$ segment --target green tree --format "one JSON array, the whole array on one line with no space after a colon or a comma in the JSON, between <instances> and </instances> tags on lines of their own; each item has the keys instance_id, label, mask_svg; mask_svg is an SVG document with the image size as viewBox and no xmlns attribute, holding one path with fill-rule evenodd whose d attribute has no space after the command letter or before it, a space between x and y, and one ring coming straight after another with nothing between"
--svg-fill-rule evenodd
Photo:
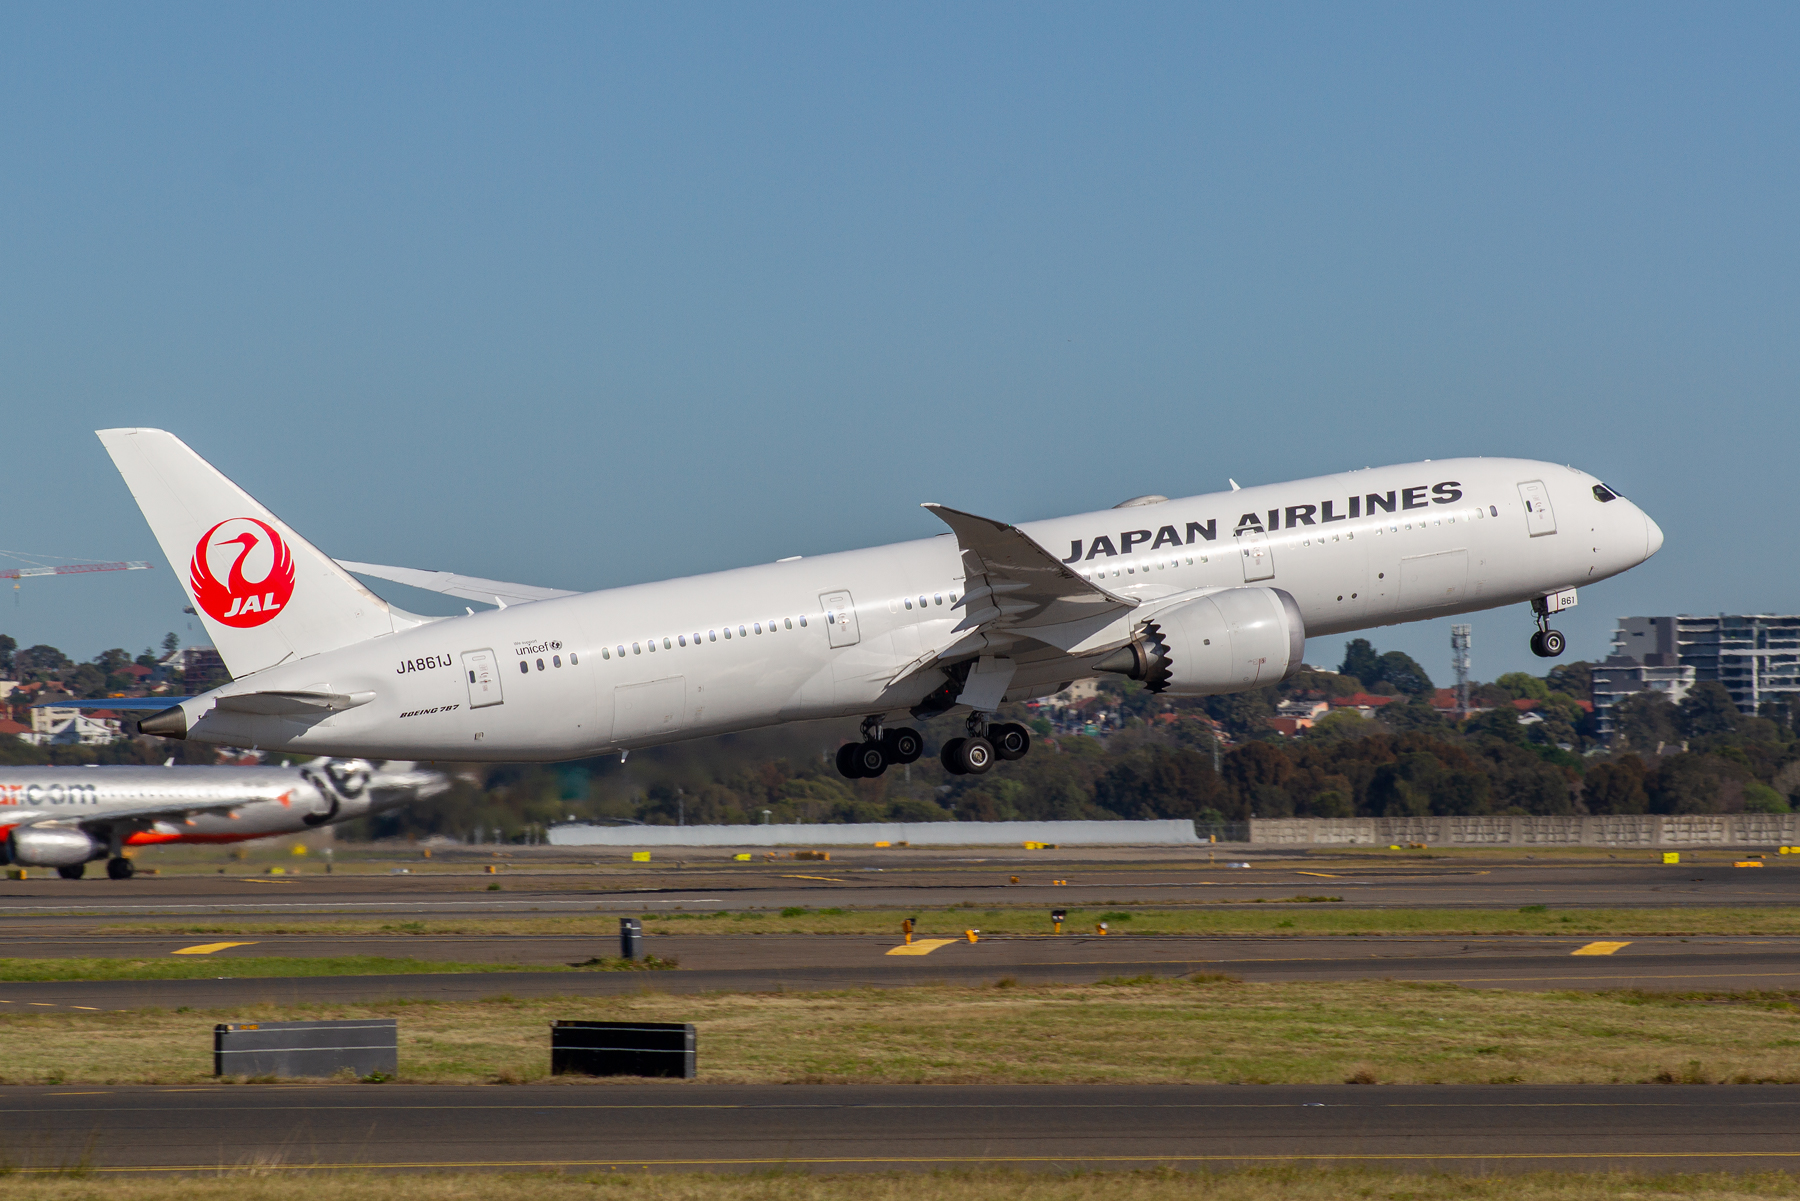
<instances>
[{"instance_id":1,"label":"green tree","mask_svg":"<svg viewBox=\"0 0 1800 1201\"><path fill-rule=\"evenodd\" d=\"M1709 813L1718 811L1719 782L1717 778L1707 770L1701 754L1679 753L1664 758L1656 770L1648 774L1646 781L1650 812L1665 814Z\"/></svg>"},{"instance_id":2,"label":"green tree","mask_svg":"<svg viewBox=\"0 0 1800 1201\"><path fill-rule=\"evenodd\" d=\"M1429 676L1419 664L1403 652L1391 651L1380 655L1381 679L1401 692L1417 696L1434 691L1434 686Z\"/></svg>"},{"instance_id":3,"label":"green tree","mask_svg":"<svg viewBox=\"0 0 1800 1201\"><path fill-rule=\"evenodd\" d=\"M9 635L0 634L0 677L11 678L14 670L14 654L18 646L17 641Z\"/></svg>"},{"instance_id":4,"label":"green tree","mask_svg":"<svg viewBox=\"0 0 1800 1201\"><path fill-rule=\"evenodd\" d=\"M1615 745L1645 754L1655 753L1660 747L1680 742L1681 737L1677 725L1677 712L1664 693L1651 689L1632 694L1614 705L1611 715Z\"/></svg>"},{"instance_id":5,"label":"green tree","mask_svg":"<svg viewBox=\"0 0 1800 1201\"><path fill-rule=\"evenodd\" d=\"M1677 708L1679 712L1677 723L1679 729L1690 739L1717 737L1731 734L1737 727L1740 715L1727 689L1719 681L1702 681L1695 686Z\"/></svg>"},{"instance_id":6,"label":"green tree","mask_svg":"<svg viewBox=\"0 0 1800 1201\"><path fill-rule=\"evenodd\" d=\"M1617 762L1601 763L1588 770L1583 779L1583 800L1589 812L1595 814L1639 814L1647 811L1649 799L1644 786L1645 769L1642 760L1634 755L1627 755Z\"/></svg>"},{"instance_id":7,"label":"green tree","mask_svg":"<svg viewBox=\"0 0 1800 1201\"><path fill-rule=\"evenodd\" d=\"M64 672L73 667L73 663L56 647L40 644L15 653L14 658L16 668L22 680L46 680L60 677Z\"/></svg>"},{"instance_id":8,"label":"green tree","mask_svg":"<svg viewBox=\"0 0 1800 1201\"><path fill-rule=\"evenodd\" d=\"M1576 700L1592 701L1592 676L1593 664L1586 661L1576 661L1551 667L1544 680L1551 691L1563 691Z\"/></svg>"},{"instance_id":9,"label":"green tree","mask_svg":"<svg viewBox=\"0 0 1800 1201\"><path fill-rule=\"evenodd\" d=\"M180 646L180 640L177 634L171 631L166 633L161 645L165 656L174 653Z\"/></svg>"},{"instance_id":10,"label":"green tree","mask_svg":"<svg viewBox=\"0 0 1800 1201\"><path fill-rule=\"evenodd\" d=\"M1523 672L1512 672L1501 675L1495 682L1515 699L1533 699L1541 701L1548 699L1552 692L1545 681Z\"/></svg>"},{"instance_id":11,"label":"green tree","mask_svg":"<svg viewBox=\"0 0 1800 1201\"><path fill-rule=\"evenodd\" d=\"M1771 787L1756 781L1752 781L1743 787L1744 812L1783 814L1793 812L1788 799Z\"/></svg>"},{"instance_id":12,"label":"green tree","mask_svg":"<svg viewBox=\"0 0 1800 1201\"><path fill-rule=\"evenodd\" d=\"M1358 679L1364 688L1370 688L1381 680L1382 665L1379 654L1366 638L1356 638L1347 642L1345 657L1339 669L1340 674Z\"/></svg>"}]
</instances>

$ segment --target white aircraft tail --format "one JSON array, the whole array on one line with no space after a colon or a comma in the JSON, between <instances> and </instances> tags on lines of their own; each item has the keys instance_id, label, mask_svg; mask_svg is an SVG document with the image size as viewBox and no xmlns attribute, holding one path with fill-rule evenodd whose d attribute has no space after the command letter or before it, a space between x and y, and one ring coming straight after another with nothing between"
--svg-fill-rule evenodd
<instances>
[{"instance_id":1,"label":"white aircraft tail","mask_svg":"<svg viewBox=\"0 0 1800 1201\"><path fill-rule=\"evenodd\" d=\"M173 435L156 429L113 429L96 432L133 495L221 657L234 677L392 632L396 616L385 603Z\"/></svg>"}]
</instances>

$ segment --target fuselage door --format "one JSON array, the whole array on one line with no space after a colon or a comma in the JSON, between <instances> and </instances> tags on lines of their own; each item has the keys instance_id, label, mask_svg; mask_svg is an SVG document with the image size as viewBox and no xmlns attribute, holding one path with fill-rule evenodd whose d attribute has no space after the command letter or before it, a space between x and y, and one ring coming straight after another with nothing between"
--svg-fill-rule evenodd
<instances>
[{"instance_id":1,"label":"fuselage door","mask_svg":"<svg viewBox=\"0 0 1800 1201\"><path fill-rule=\"evenodd\" d=\"M1530 536L1534 537L1557 533L1556 524L1546 487L1542 481L1533 480L1520 483L1518 487L1524 507Z\"/></svg>"},{"instance_id":2,"label":"fuselage door","mask_svg":"<svg viewBox=\"0 0 1800 1201\"><path fill-rule=\"evenodd\" d=\"M503 704L501 676L494 653L490 648L463 652L461 656L461 662L468 691L470 709Z\"/></svg>"},{"instance_id":3,"label":"fuselage door","mask_svg":"<svg viewBox=\"0 0 1800 1201\"><path fill-rule=\"evenodd\" d=\"M1254 582L1273 578L1275 573L1271 549L1266 532L1260 531L1250 531L1238 536L1237 540L1243 567L1243 578L1245 582Z\"/></svg>"},{"instance_id":4,"label":"fuselage door","mask_svg":"<svg viewBox=\"0 0 1800 1201\"><path fill-rule=\"evenodd\" d=\"M851 594L845 590L820 595L820 600L827 624L828 640L831 647L845 647L857 644L861 638Z\"/></svg>"}]
</instances>

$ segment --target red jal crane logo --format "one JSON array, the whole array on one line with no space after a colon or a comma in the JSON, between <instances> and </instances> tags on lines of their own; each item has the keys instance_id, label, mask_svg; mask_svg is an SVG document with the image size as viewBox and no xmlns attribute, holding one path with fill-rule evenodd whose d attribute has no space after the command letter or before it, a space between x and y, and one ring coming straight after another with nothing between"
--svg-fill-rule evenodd
<instances>
[{"instance_id":1,"label":"red jal crane logo","mask_svg":"<svg viewBox=\"0 0 1800 1201\"><path fill-rule=\"evenodd\" d=\"M253 518L234 518L218 523L198 541L190 567L190 586L198 608L215 620L237 629L264 625L286 606L294 589L295 569L290 549L272 526ZM229 563L224 582L220 581L217 569Z\"/></svg>"}]
</instances>

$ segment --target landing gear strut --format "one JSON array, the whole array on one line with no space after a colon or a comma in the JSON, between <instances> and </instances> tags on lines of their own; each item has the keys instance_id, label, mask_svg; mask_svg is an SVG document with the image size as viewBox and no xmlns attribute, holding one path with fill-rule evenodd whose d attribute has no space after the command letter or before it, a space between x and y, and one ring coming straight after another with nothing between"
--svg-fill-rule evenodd
<instances>
[{"instance_id":1,"label":"landing gear strut","mask_svg":"<svg viewBox=\"0 0 1800 1201\"><path fill-rule=\"evenodd\" d=\"M1530 638L1529 646L1536 656L1546 658L1556 658L1563 654L1566 648L1565 636L1559 631L1549 628L1549 614L1543 600L1540 598L1531 602L1538 629Z\"/></svg>"},{"instance_id":2,"label":"landing gear strut","mask_svg":"<svg viewBox=\"0 0 1800 1201\"><path fill-rule=\"evenodd\" d=\"M968 737L949 740L942 748L940 758L945 769L952 774L983 774L991 768L996 760L1018 760L1030 750L1031 740L1029 730L1016 723L989 723L987 713L972 713L967 721Z\"/></svg>"},{"instance_id":3,"label":"landing gear strut","mask_svg":"<svg viewBox=\"0 0 1800 1201\"><path fill-rule=\"evenodd\" d=\"M923 739L917 730L903 727L884 730L880 717L867 717L861 725L862 742L848 743L838 749L835 763L841 775L851 779L880 777L889 765L913 763L923 752Z\"/></svg>"}]
</instances>

